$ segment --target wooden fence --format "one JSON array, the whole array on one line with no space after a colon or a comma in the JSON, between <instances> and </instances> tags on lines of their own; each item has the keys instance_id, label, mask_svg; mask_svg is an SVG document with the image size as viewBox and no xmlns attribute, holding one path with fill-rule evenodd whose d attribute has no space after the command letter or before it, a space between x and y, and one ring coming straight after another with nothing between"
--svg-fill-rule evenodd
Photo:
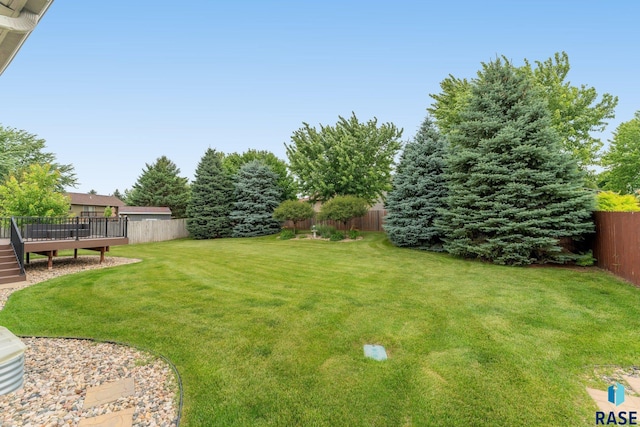
<instances>
[{"instance_id":1,"label":"wooden fence","mask_svg":"<svg viewBox=\"0 0 640 427\"><path fill-rule=\"evenodd\" d=\"M347 229L351 228L351 226L355 229L362 231L384 231L383 228L384 218L387 214L387 210L371 210L364 216L353 219L351 225L347 224ZM297 222L296 228L300 230L307 230L311 229L312 225L328 225L336 227L338 229L343 229L345 228L344 224L329 220L325 221L309 220ZM285 227L293 228L293 224L290 220L285 222Z\"/></svg>"},{"instance_id":2,"label":"wooden fence","mask_svg":"<svg viewBox=\"0 0 640 427\"><path fill-rule=\"evenodd\" d=\"M597 261L598 267L604 268L640 287L640 212L599 212L594 213L596 230L593 245L593 254ZM189 233L186 228L186 219L176 219L172 220L142 221L128 221L128 236L130 244L162 241L188 237ZM355 218L352 223L353 228L363 231L383 231L384 218L387 214L387 210L371 210L363 217ZM333 221L322 221L308 220L297 223L297 228L303 230L321 224L334 226L339 229L344 229L344 225ZM284 226L293 227L292 223L287 221Z\"/></svg>"},{"instance_id":3,"label":"wooden fence","mask_svg":"<svg viewBox=\"0 0 640 427\"><path fill-rule=\"evenodd\" d=\"M595 215L596 234L592 253L597 260L598 267L604 268L625 279L640 286L640 212L605 212L597 211Z\"/></svg>"},{"instance_id":4,"label":"wooden fence","mask_svg":"<svg viewBox=\"0 0 640 427\"><path fill-rule=\"evenodd\" d=\"M128 221L128 236L130 244L156 242L184 238L189 236L186 226L186 219L175 219L171 220L141 221ZM363 217L355 218L352 222L353 228L362 231L383 231L384 218L387 214L387 210L371 210ZM338 229L345 229L344 224L331 221L323 221L307 220L297 224L297 229L311 229L312 225L319 225L321 224L334 226ZM288 221L284 225L288 227L293 227L292 222ZM347 224L347 229L351 226Z\"/></svg>"},{"instance_id":5,"label":"wooden fence","mask_svg":"<svg viewBox=\"0 0 640 427\"><path fill-rule=\"evenodd\" d=\"M189 236L186 226L186 219L174 219L170 220L156 220L134 221L128 221L128 233L129 243L132 244L163 241L184 238Z\"/></svg>"}]
</instances>

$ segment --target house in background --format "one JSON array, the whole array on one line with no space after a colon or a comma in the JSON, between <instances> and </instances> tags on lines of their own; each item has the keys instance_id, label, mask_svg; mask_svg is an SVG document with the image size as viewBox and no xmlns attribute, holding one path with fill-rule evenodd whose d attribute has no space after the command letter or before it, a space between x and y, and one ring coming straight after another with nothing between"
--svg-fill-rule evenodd
<instances>
[{"instance_id":1,"label":"house in background","mask_svg":"<svg viewBox=\"0 0 640 427\"><path fill-rule=\"evenodd\" d=\"M71 198L71 208L70 213L79 217L104 217L105 208L110 207L112 208L112 216L117 217L120 213L120 209L125 206L125 203L116 197L112 196L106 196L93 194L75 193L69 193L66 194Z\"/></svg>"},{"instance_id":2,"label":"house in background","mask_svg":"<svg viewBox=\"0 0 640 427\"><path fill-rule=\"evenodd\" d=\"M172 213L169 207L151 207L129 206L124 206L119 209L119 216L126 216L131 221L154 220L170 220Z\"/></svg>"},{"instance_id":3,"label":"house in background","mask_svg":"<svg viewBox=\"0 0 640 427\"><path fill-rule=\"evenodd\" d=\"M121 217L125 216L130 220L136 221L145 220L170 220L172 213L170 207L154 207L128 206L121 200L114 196L105 196L101 195L70 192L66 194L71 198L71 214L80 217L103 217L105 208L112 207L112 217Z\"/></svg>"}]
</instances>

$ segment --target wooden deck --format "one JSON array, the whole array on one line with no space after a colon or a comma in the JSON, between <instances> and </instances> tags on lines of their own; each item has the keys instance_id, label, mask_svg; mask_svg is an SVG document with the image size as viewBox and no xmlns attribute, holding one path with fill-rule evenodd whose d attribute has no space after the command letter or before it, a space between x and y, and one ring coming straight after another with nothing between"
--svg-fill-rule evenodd
<instances>
[{"instance_id":1,"label":"wooden deck","mask_svg":"<svg viewBox=\"0 0 640 427\"><path fill-rule=\"evenodd\" d=\"M77 257L77 250L82 249L100 252L100 262L104 262L104 256L105 252L109 252L111 246L127 245L130 240L126 237L100 237L96 238L47 240L28 240L24 241L24 251L26 255L26 260L28 264L30 252L48 257L48 267L50 270L53 266L53 258L58 255L58 251L65 250L74 250L74 257Z\"/></svg>"}]
</instances>

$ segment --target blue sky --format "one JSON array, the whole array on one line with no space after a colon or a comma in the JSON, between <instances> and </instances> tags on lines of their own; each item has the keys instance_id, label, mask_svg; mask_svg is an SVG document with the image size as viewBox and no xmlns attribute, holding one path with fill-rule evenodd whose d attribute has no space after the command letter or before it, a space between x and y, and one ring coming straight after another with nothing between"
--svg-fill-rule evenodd
<instances>
[{"instance_id":1,"label":"blue sky","mask_svg":"<svg viewBox=\"0 0 640 427\"><path fill-rule=\"evenodd\" d=\"M640 1L608 1L424 1L233 1L198 0L188 1L140 0L129 2L56 0L0 79L2 98L0 125L31 131L47 141L47 150L56 154L60 163L73 163L80 183L76 191L97 190L100 195L132 187L146 164L166 154L190 180L203 153L210 147L226 153L256 149L269 150L286 160L284 145L304 121L312 125L335 124L339 116L349 116L353 111L362 122L376 116L379 122L391 122L404 129L403 139L413 138L432 101L428 94L439 92L439 83L449 75L472 78L483 63L503 54L519 66L524 60L545 60L560 51L567 51L571 64L570 81L576 85L585 84L620 97L615 116L602 136L606 142L620 122L629 121L640 107L640 24Z\"/></svg>"}]
</instances>

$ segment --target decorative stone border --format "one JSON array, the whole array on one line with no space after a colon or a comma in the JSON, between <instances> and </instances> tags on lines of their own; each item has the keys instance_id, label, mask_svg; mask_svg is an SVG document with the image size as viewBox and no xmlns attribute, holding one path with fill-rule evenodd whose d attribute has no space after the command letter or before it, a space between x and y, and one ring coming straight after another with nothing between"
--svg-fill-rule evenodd
<instances>
[{"instance_id":1,"label":"decorative stone border","mask_svg":"<svg viewBox=\"0 0 640 427\"><path fill-rule=\"evenodd\" d=\"M177 372L166 360L135 348L113 343L99 343L82 339L44 338L21 338L27 346L25 353L25 381L22 389L0 397L0 425L35 425L48 426L77 425L82 420L92 419L121 411L133 412L133 426L178 426L181 406L181 387ZM4 305L11 293L28 286L56 277L81 271L115 266L140 261L135 259L109 257L100 265L98 256L81 256L76 259L70 258L57 260L54 270L47 270L47 260L36 260L27 266L27 281L0 287L0 310ZM87 408L83 407L87 389L131 377L136 385L133 394L119 397L114 401Z\"/></svg>"}]
</instances>

